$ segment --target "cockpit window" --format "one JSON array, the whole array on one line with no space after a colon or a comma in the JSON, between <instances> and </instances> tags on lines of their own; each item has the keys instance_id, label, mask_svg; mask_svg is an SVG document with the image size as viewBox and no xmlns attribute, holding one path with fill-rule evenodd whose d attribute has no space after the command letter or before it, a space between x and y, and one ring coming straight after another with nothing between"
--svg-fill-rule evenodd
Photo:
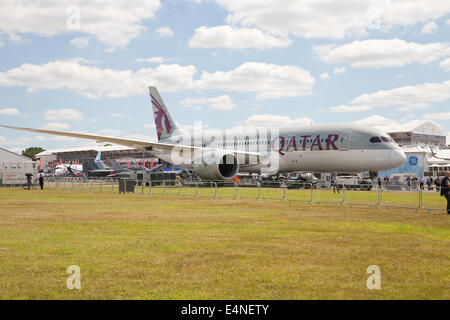
<instances>
[{"instance_id":1,"label":"cockpit window","mask_svg":"<svg viewBox=\"0 0 450 320\"><path fill-rule=\"evenodd\" d=\"M393 141L392 138L383 136L381 137L382 141L387 142L389 143Z\"/></svg>"},{"instance_id":2,"label":"cockpit window","mask_svg":"<svg viewBox=\"0 0 450 320\"><path fill-rule=\"evenodd\" d=\"M380 138L378 137L373 137L368 140L372 143L380 143L382 142Z\"/></svg>"}]
</instances>

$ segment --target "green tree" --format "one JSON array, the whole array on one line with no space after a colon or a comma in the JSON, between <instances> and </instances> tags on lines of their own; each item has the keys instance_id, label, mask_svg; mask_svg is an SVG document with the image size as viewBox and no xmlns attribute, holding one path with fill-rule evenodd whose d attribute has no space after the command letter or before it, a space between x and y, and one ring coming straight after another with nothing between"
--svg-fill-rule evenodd
<instances>
[{"instance_id":1,"label":"green tree","mask_svg":"<svg viewBox=\"0 0 450 320\"><path fill-rule=\"evenodd\" d=\"M22 155L30 158L34 160L36 155L37 154L46 150L40 147L30 147L23 151L22 150Z\"/></svg>"}]
</instances>

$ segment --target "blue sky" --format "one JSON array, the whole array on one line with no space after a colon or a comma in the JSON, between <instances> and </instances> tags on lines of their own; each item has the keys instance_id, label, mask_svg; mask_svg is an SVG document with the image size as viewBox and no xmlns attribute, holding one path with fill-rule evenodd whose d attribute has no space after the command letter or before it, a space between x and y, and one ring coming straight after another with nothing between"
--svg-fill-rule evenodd
<instances>
[{"instance_id":1,"label":"blue sky","mask_svg":"<svg viewBox=\"0 0 450 320\"><path fill-rule=\"evenodd\" d=\"M154 139L156 135L147 85L157 85L174 119L181 127L188 128L198 120L209 128L225 129L236 127L306 125L311 123L356 122L372 125L387 130L415 121L426 120L436 121L445 132L450 132L450 2L417 0L345 0L341 1L313 0L292 1L234 0L198 1L118 0L112 4L108 1L35 1L24 3L0 0L0 124L92 133L140 139ZM0 128L0 146L17 152L29 146L40 146L49 149L88 145L92 142L26 133Z\"/></svg>"}]
</instances>

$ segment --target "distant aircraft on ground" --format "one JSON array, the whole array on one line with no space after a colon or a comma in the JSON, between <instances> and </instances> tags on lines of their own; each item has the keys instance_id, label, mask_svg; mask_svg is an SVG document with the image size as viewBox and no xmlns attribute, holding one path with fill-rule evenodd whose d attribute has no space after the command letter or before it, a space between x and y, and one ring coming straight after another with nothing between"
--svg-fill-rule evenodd
<instances>
[{"instance_id":1,"label":"distant aircraft on ground","mask_svg":"<svg viewBox=\"0 0 450 320\"><path fill-rule=\"evenodd\" d=\"M110 175L114 173L114 170L109 168L106 166L104 164L101 160L101 151L98 151L97 155L95 159L84 159L83 162L84 169L83 172L86 176L91 177L105 177Z\"/></svg>"},{"instance_id":2,"label":"distant aircraft on ground","mask_svg":"<svg viewBox=\"0 0 450 320\"><path fill-rule=\"evenodd\" d=\"M81 176L83 173L83 165L77 164L63 164L59 163L54 169L54 176L60 177L63 176L72 177Z\"/></svg>"},{"instance_id":3,"label":"distant aircraft on ground","mask_svg":"<svg viewBox=\"0 0 450 320\"><path fill-rule=\"evenodd\" d=\"M110 177L127 178L131 177L131 174L138 174L151 172L158 169L159 168L164 165L158 165L151 169L143 167L137 166L139 167L126 168L122 167L119 162L113 159L109 160L111 167L114 171L115 172L107 177Z\"/></svg>"},{"instance_id":4,"label":"distant aircraft on ground","mask_svg":"<svg viewBox=\"0 0 450 320\"><path fill-rule=\"evenodd\" d=\"M212 133L200 132L182 132L177 127L155 87L149 87L158 141L154 142L58 131L7 126L2 127L33 132L80 138L112 143L152 151L156 156L173 165L194 171L200 177L207 180L228 180L234 178L238 172L273 174L299 171L312 172L335 172L352 173L388 170L402 165L406 159L405 154L389 135L372 127L353 124L329 124L269 129L265 128L236 131L224 131Z\"/></svg>"}]
</instances>

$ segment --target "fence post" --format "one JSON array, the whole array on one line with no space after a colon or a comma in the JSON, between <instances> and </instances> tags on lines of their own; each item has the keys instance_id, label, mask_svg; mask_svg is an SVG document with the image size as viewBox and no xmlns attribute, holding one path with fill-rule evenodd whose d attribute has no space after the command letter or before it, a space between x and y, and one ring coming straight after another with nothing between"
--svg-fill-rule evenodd
<instances>
[{"instance_id":1,"label":"fence post","mask_svg":"<svg viewBox=\"0 0 450 320\"><path fill-rule=\"evenodd\" d=\"M314 188L315 190L315 186L312 182L311 185L311 202L312 204L315 203L315 193Z\"/></svg>"},{"instance_id":2,"label":"fence post","mask_svg":"<svg viewBox=\"0 0 450 320\"><path fill-rule=\"evenodd\" d=\"M379 192L379 206L381 207L383 204L383 189L380 189Z\"/></svg>"},{"instance_id":3,"label":"fence post","mask_svg":"<svg viewBox=\"0 0 450 320\"><path fill-rule=\"evenodd\" d=\"M237 182L235 180L234 184L235 188L235 195L234 199L238 199L239 195L239 191Z\"/></svg>"},{"instance_id":4,"label":"fence post","mask_svg":"<svg viewBox=\"0 0 450 320\"><path fill-rule=\"evenodd\" d=\"M217 187L217 182L214 182L214 192L215 190L214 195L214 199L218 198L217 197L217 192L218 190L217 189L218 185Z\"/></svg>"},{"instance_id":5,"label":"fence post","mask_svg":"<svg viewBox=\"0 0 450 320\"><path fill-rule=\"evenodd\" d=\"M341 205L346 203L346 189L345 185L342 185L343 195L343 197Z\"/></svg>"},{"instance_id":6,"label":"fence post","mask_svg":"<svg viewBox=\"0 0 450 320\"><path fill-rule=\"evenodd\" d=\"M103 183L101 179L100 181L100 191L102 194L103 190Z\"/></svg>"},{"instance_id":7,"label":"fence post","mask_svg":"<svg viewBox=\"0 0 450 320\"><path fill-rule=\"evenodd\" d=\"M166 185L166 181L164 179L163 181L163 195L167 195Z\"/></svg>"},{"instance_id":8,"label":"fence post","mask_svg":"<svg viewBox=\"0 0 450 320\"><path fill-rule=\"evenodd\" d=\"M257 199L258 200L262 199L261 198L261 186L260 182L257 181L258 194Z\"/></svg>"},{"instance_id":9,"label":"fence post","mask_svg":"<svg viewBox=\"0 0 450 320\"><path fill-rule=\"evenodd\" d=\"M198 182L196 182L196 192L195 196L197 199L199 195Z\"/></svg>"},{"instance_id":10,"label":"fence post","mask_svg":"<svg viewBox=\"0 0 450 320\"><path fill-rule=\"evenodd\" d=\"M286 199L286 187L287 187L284 181L283 183L282 181L282 185L281 185L283 192L283 196L282 201L285 201Z\"/></svg>"},{"instance_id":11,"label":"fence post","mask_svg":"<svg viewBox=\"0 0 450 320\"><path fill-rule=\"evenodd\" d=\"M423 195L422 191L423 193L422 189L419 188L419 205L418 209L423 208Z\"/></svg>"},{"instance_id":12,"label":"fence post","mask_svg":"<svg viewBox=\"0 0 450 320\"><path fill-rule=\"evenodd\" d=\"M145 184L144 180L142 180L141 185L141 194L143 195L144 194L144 190Z\"/></svg>"}]
</instances>

